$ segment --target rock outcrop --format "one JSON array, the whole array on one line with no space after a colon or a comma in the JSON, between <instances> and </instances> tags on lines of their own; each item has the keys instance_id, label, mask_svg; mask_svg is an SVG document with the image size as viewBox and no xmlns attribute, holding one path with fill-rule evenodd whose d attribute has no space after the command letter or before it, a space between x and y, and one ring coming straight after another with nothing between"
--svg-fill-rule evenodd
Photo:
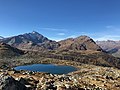
<instances>
[{"instance_id":1,"label":"rock outcrop","mask_svg":"<svg viewBox=\"0 0 120 90\"><path fill-rule=\"evenodd\" d=\"M28 71L22 71L15 73L10 73L14 71L7 71L8 74L11 74L11 76L4 76L0 74L0 77L2 77L1 81L0 79L0 90L2 86L3 87L2 90L25 90L24 84L26 86L27 90L120 90L120 70L118 69L107 67L102 67L91 65L76 63L78 70L78 71L73 72L66 75L66 74L61 75L45 73L37 72L32 73L28 73ZM14 76L14 78L11 77ZM8 86L11 85L11 87ZM2 85L1 83L2 80ZM19 85L19 89L18 87ZM7 89L8 88L10 89Z\"/></svg>"},{"instance_id":2,"label":"rock outcrop","mask_svg":"<svg viewBox=\"0 0 120 90\"><path fill-rule=\"evenodd\" d=\"M3 74L0 74L0 90L26 90L26 88L24 84L22 84L14 79L13 77Z\"/></svg>"}]
</instances>

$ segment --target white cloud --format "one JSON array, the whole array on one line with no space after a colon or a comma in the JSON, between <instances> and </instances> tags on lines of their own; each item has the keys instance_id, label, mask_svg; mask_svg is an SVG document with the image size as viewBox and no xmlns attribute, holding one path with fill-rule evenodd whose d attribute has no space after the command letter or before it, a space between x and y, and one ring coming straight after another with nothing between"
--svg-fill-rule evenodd
<instances>
[{"instance_id":1,"label":"white cloud","mask_svg":"<svg viewBox=\"0 0 120 90\"><path fill-rule=\"evenodd\" d=\"M49 39L57 41L60 41L65 39L67 38L49 38Z\"/></svg>"},{"instance_id":2,"label":"white cloud","mask_svg":"<svg viewBox=\"0 0 120 90\"><path fill-rule=\"evenodd\" d=\"M72 36L68 36L67 38L75 38L79 35L70 35Z\"/></svg>"},{"instance_id":3,"label":"white cloud","mask_svg":"<svg viewBox=\"0 0 120 90\"><path fill-rule=\"evenodd\" d=\"M104 41L109 40L117 40L115 41L120 40L120 28L118 27L112 26L114 25L110 25L105 27L107 28L103 31L102 29L101 32L97 33L97 31L94 36L92 35L94 38L94 40L100 40L98 41L106 40Z\"/></svg>"},{"instance_id":4,"label":"white cloud","mask_svg":"<svg viewBox=\"0 0 120 90\"><path fill-rule=\"evenodd\" d=\"M97 40L101 41L104 40L120 40L120 36L116 35L106 35L102 36L94 39Z\"/></svg>"},{"instance_id":5,"label":"white cloud","mask_svg":"<svg viewBox=\"0 0 120 90\"><path fill-rule=\"evenodd\" d=\"M67 30L68 29L58 28L51 28L48 27L44 28L38 28L40 29L52 31L62 31L66 32Z\"/></svg>"},{"instance_id":6,"label":"white cloud","mask_svg":"<svg viewBox=\"0 0 120 90\"><path fill-rule=\"evenodd\" d=\"M64 36L66 34L64 33L59 33L56 35Z\"/></svg>"},{"instance_id":7,"label":"white cloud","mask_svg":"<svg viewBox=\"0 0 120 90\"><path fill-rule=\"evenodd\" d=\"M115 27L113 25L109 25L104 27L108 28L106 29L110 29Z\"/></svg>"},{"instance_id":8,"label":"white cloud","mask_svg":"<svg viewBox=\"0 0 120 90\"><path fill-rule=\"evenodd\" d=\"M104 29L98 32L99 31L91 32L84 32L83 30L79 32L75 32L71 33L73 32L68 32L68 30L67 29L57 28L48 28L50 27L44 28L38 28L40 29L48 31L52 31L56 33L56 35L60 35L58 37L60 36L61 37L56 39L56 36L55 39L52 39L58 41L69 38L75 38L82 35L86 35L94 39L95 40L120 40L120 28L113 25L107 25L109 26L105 26Z\"/></svg>"}]
</instances>

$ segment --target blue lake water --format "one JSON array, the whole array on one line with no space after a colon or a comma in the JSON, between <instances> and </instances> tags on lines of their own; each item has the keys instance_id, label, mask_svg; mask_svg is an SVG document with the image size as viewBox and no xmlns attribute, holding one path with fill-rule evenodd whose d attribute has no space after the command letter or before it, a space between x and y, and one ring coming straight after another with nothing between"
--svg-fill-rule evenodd
<instances>
[{"instance_id":1,"label":"blue lake water","mask_svg":"<svg viewBox=\"0 0 120 90\"><path fill-rule=\"evenodd\" d=\"M69 73L77 70L75 67L71 66L60 65L48 64L33 64L31 65L19 66L15 67L15 70L27 70L32 71L45 72L53 74L68 74Z\"/></svg>"}]
</instances>

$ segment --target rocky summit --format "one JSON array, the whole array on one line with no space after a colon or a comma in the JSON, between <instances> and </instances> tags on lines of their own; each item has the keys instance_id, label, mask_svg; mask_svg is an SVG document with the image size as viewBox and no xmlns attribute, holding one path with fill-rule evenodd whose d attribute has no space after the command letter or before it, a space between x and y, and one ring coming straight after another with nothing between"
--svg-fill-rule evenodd
<instances>
[{"instance_id":1,"label":"rocky summit","mask_svg":"<svg viewBox=\"0 0 120 90\"><path fill-rule=\"evenodd\" d=\"M14 47L24 50L35 50L48 49L52 50L58 47L59 45L57 42L50 40L42 35L35 31L34 31L30 33L27 33L20 35L7 38L1 39L0 41L4 43L6 43Z\"/></svg>"},{"instance_id":2,"label":"rocky summit","mask_svg":"<svg viewBox=\"0 0 120 90\"><path fill-rule=\"evenodd\" d=\"M62 49L75 50L91 50L98 51L102 51L102 48L96 44L93 40L94 39L89 38L91 37L85 36L81 36L76 38L71 38L64 40L60 41L59 44L60 42L60 47L58 48Z\"/></svg>"}]
</instances>

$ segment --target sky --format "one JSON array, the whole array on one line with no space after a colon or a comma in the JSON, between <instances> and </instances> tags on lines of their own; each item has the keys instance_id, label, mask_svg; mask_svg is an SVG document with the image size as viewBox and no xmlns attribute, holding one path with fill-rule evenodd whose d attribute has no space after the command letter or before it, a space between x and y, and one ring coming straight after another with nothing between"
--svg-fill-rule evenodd
<instances>
[{"instance_id":1,"label":"sky","mask_svg":"<svg viewBox=\"0 0 120 90\"><path fill-rule=\"evenodd\" d=\"M120 40L120 0L0 0L0 36L6 37L10 37L16 35L27 33L34 31L36 31L50 39L58 41L64 39L68 38L77 37L81 35L86 35L94 39L95 40Z\"/></svg>"}]
</instances>

